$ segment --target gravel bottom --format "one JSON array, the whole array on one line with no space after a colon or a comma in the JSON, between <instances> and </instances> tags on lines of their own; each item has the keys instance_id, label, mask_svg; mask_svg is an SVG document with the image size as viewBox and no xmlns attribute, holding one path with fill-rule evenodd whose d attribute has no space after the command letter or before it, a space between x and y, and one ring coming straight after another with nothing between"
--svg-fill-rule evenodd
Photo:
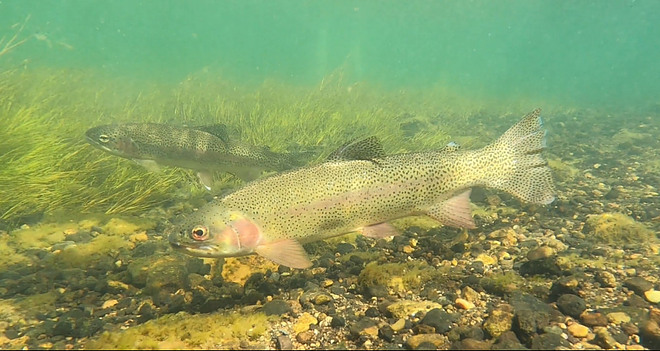
<instances>
[{"instance_id":1,"label":"gravel bottom","mask_svg":"<svg viewBox=\"0 0 660 351\"><path fill-rule=\"evenodd\" d=\"M65 239L35 248L15 248L22 261L0 272L0 347L7 349L144 348L309 349L557 349L660 349L660 246L657 239L660 228L660 199L657 187L660 182L660 132L650 116L630 115L626 125L596 125L595 116L586 114L560 123L550 135L549 163L554 170L560 197L549 207L524 204L501 192L474 188L472 195L478 229L468 231L408 225L395 238L374 240L354 235L304 246L315 263L308 270L290 270L254 256L215 262L172 253L158 225L142 229L139 224L111 232L103 222L94 227L74 222L63 234ZM100 244L113 249L90 250ZM22 232L0 233L5 238Z\"/></svg>"}]
</instances>

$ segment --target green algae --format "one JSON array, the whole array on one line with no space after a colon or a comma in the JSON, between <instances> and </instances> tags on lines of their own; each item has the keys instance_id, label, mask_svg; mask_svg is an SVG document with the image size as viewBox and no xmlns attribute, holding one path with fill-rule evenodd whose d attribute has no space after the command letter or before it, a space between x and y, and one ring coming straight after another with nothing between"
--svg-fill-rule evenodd
<instances>
[{"instance_id":1,"label":"green algae","mask_svg":"<svg viewBox=\"0 0 660 351\"><path fill-rule=\"evenodd\" d=\"M35 248L47 248L58 242L65 240L65 231L70 229L75 228L75 224L71 223L62 224L54 223L42 224L32 227L24 227L2 235L0 237L0 253L4 259L0 261L0 269L4 269L18 263L27 263L30 259L24 253L25 250Z\"/></svg>"},{"instance_id":2,"label":"green algae","mask_svg":"<svg viewBox=\"0 0 660 351\"><path fill-rule=\"evenodd\" d=\"M419 227L423 229L428 229L435 228L441 226L441 223L434 219L427 216L409 216L401 218L390 221L394 227L400 231L402 231L410 227L415 226Z\"/></svg>"},{"instance_id":3,"label":"green algae","mask_svg":"<svg viewBox=\"0 0 660 351\"><path fill-rule=\"evenodd\" d=\"M350 261L350 258L354 256L361 258L363 261L368 262L376 260L383 255L382 254L382 253L377 252L357 251L356 252L352 252L341 256L339 259L340 262L346 262Z\"/></svg>"},{"instance_id":4,"label":"green algae","mask_svg":"<svg viewBox=\"0 0 660 351\"><path fill-rule=\"evenodd\" d=\"M84 267L99 260L103 256L109 256L113 257L123 248L133 249L134 245L132 235L154 228L155 222L146 218L130 217L111 217L100 215L92 215L77 222L69 221L62 223L43 223L32 227L26 226L0 235L0 253L4 258L0 263L0 268L6 268L19 263L26 263L31 260L23 253L27 250L36 248L51 249L54 245L67 241L68 236L83 231L91 231L93 227L100 227L103 233L97 233L89 242L72 244L53 251L53 255L48 257L48 262L60 268Z\"/></svg>"},{"instance_id":5,"label":"green algae","mask_svg":"<svg viewBox=\"0 0 660 351\"><path fill-rule=\"evenodd\" d=\"M90 219L82 220L77 223L76 229L89 230L93 226L100 226L101 232L89 242L85 243L79 243L67 247L52 256L52 263L57 266L65 268L78 267L84 267L96 261L102 256L116 256L120 250L124 248L131 249L135 246L131 239L131 235L137 233L143 233L147 230L153 229L156 225L154 221L147 218L131 217L126 216L122 217L111 216L105 223L101 225L102 221L98 220L101 216L91 216Z\"/></svg>"},{"instance_id":6,"label":"green algae","mask_svg":"<svg viewBox=\"0 0 660 351\"><path fill-rule=\"evenodd\" d=\"M525 282L523 278L515 272L508 271L510 272L499 273L493 274L486 277L481 280L481 283L485 290L498 295L503 296L505 295L521 289Z\"/></svg>"},{"instance_id":7,"label":"green algae","mask_svg":"<svg viewBox=\"0 0 660 351\"><path fill-rule=\"evenodd\" d=\"M54 291L50 291L45 293L31 295L20 298L14 299L14 306L23 313L26 317L30 318L34 318L37 314L41 313L45 310L54 310L56 302L58 298L58 293Z\"/></svg>"},{"instance_id":8,"label":"green algae","mask_svg":"<svg viewBox=\"0 0 660 351\"><path fill-rule=\"evenodd\" d=\"M65 239L65 231L75 228L75 224L46 223L48 224L42 224L32 227L25 227L11 232L10 234L12 243L17 247L21 249L36 248L45 248L62 241Z\"/></svg>"},{"instance_id":9,"label":"green algae","mask_svg":"<svg viewBox=\"0 0 660 351\"><path fill-rule=\"evenodd\" d=\"M222 349L237 348L241 341L254 341L265 335L270 328L275 318L269 317L262 313L244 313L236 312L218 313L207 315L191 315L185 312L168 315L122 331L105 332L85 345L86 349L188 349L192 348L203 349Z\"/></svg>"},{"instance_id":10,"label":"green algae","mask_svg":"<svg viewBox=\"0 0 660 351\"><path fill-rule=\"evenodd\" d=\"M56 251L49 261L55 266L61 268L83 268L99 260L100 256L115 256L121 248L128 248L133 247L131 243L125 239L118 236L100 235L93 239L88 243L78 244L69 246L60 251Z\"/></svg>"},{"instance_id":11,"label":"green algae","mask_svg":"<svg viewBox=\"0 0 660 351\"><path fill-rule=\"evenodd\" d=\"M3 258L0 262L0 269L3 270L15 264L30 262L29 261L28 257L18 252L17 252L16 248L11 241L9 236L5 234L0 237L0 254Z\"/></svg>"},{"instance_id":12,"label":"green algae","mask_svg":"<svg viewBox=\"0 0 660 351\"><path fill-rule=\"evenodd\" d=\"M122 218L116 217L110 219L102 228L104 234L113 235L127 235L135 233L141 231L153 229L156 225L155 221L145 218Z\"/></svg>"},{"instance_id":13,"label":"green algae","mask_svg":"<svg viewBox=\"0 0 660 351\"><path fill-rule=\"evenodd\" d=\"M587 235L587 239L610 244L645 243L651 243L656 241L655 234L644 225L635 221L633 218L621 213L604 213L597 215L592 215L587 218L583 232Z\"/></svg>"},{"instance_id":14,"label":"green algae","mask_svg":"<svg viewBox=\"0 0 660 351\"><path fill-rule=\"evenodd\" d=\"M365 288L371 286L381 285L387 287L396 293L404 293L412 289L419 289L427 282L443 275L433 267L429 265L424 261L420 262L392 263L386 263L382 264L375 262L368 263L358 276L358 283Z\"/></svg>"},{"instance_id":15,"label":"green algae","mask_svg":"<svg viewBox=\"0 0 660 351\"><path fill-rule=\"evenodd\" d=\"M582 172L571 164L567 162L563 161L559 159L549 158L548 161L548 165L552 170L556 177L566 182L575 180L576 178L580 176Z\"/></svg>"}]
</instances>

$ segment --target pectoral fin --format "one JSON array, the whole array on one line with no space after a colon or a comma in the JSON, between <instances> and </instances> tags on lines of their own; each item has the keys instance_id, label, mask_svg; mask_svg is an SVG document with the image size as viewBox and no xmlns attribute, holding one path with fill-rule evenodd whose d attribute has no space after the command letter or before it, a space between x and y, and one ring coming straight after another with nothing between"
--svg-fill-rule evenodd
<instances>
[{"instance_id":1,"label":"pectoral fin","mask_svg":"<svg viewBox=\"0 0 660 351\"><path fill-rule=\"evenodd\" d=\"M207 171L200 171L196 173L198 177L203 186L209 191L211 190L211 186L213 182L213 176L211 172Z\"/></svg>"},{"instance_id":2,"label":"pectoral fin","mask_svg":"<svg viewBox=\"0 0 660 351\"><path fill-rule=\"evenodd\" d=\"M462 228L467 228L472 229L476 227L471 214L470 203L470 198L471 188L426 210L427 214L445 225Z\"/></svg>"},{"instance_id":3,"label":"pectoral fin","mask_svg":"<svg viewBox=\"0 0 660 351\"><path fill-rule=\"evenodd\" d=\"M157 172L161 171L161 168L156 161L152 160L142 159L134 159L134 161L144 167L148 170L153 172Z\"/></svg>"},{"instance_id":4,"label":"pectoral fin","mask_svg":"<svg viewBox=\"0 0 660 351\"><path fill-rule=\"evenodd\" d=\"M398 235L399 231L394 227L390 224L386 222L376 224L364 227L361 231L364 236L376 239L388 237Z\"/></svg>"},{"instance_id":5,"label":"pectoral fin","mask_svg":"<svg viewBox=\"0 0 660 351\"><path fill-rule=\"evenodd\" d=\"M256 253L278 264L294 268L302 269L311 267L312 263L309 259L306 252L299 242L293 239L286 239L259 245L255 250Z\"/></svg>"}]
</instances>

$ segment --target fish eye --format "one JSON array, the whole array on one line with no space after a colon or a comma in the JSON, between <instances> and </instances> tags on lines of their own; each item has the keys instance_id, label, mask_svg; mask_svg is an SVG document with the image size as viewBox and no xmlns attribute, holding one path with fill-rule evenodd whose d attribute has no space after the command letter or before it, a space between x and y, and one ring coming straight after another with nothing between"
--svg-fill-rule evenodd
<instances>
[{"instance_id":1,"label":"fish eye","mask_svg":"<svg viewBox=\"0 0 660 351\"><path fill-rule=\"evenodd\" d=\"M98 138L100 142L105 143L109 142L110 141L110 137L108 135L102 134L98 137Z\"/></svg>"},{"instance_id":2,"label":"fish eye","mask_svg":"<svg viewBox=\"0 0 660 351\"><path fill-rule=\"evenodd\" d=\"M197 226L192 229L191 233L191 237L195 240L202 241L207 239L209 235L208 228L205 226Z\"/></svg>"}]
</instances>

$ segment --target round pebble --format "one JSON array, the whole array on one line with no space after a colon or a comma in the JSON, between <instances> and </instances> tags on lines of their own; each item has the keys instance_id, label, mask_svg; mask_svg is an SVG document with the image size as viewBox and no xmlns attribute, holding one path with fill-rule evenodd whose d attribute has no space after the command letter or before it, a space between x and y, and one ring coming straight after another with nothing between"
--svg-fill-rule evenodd
<instances>
[{"instance_id":1,"label":"round pebble","mask_svg":"<svg viewBox=\"0 0 660 351\"><path fill-rule=\"evenodd\" d=\"M631 321L631 317L624 312L613 312L608 314L607 315L608 321L614 324L618 324L627 323Z\"/></svg>"},{"instance_id":2,"label":"round pebble","mask_svg":"<svg viewBox=\"0 0 660 351\"><path fill-rule=\"evenodd\" d=\"M651 303L660 303L660 291L653 290L649 290L644 292L644 295L647 301Z\"/></svg>"},{"instance_id":3,"label":"round pebble","mask_svg":"<svg viewBox=\"0 0 660 351\"><path fill-rule=\"evenodd\" d=\"M582 312L586 309L586 304L584 300L578 296L571 294L565 294L561 295L557 301L557 305L560 311L565 314L573 317L578 318Z\"/></svg>"},{"instance_id":4,"label":"round pebble","mask_svg":"<svg viewBox=\"0 0 660 351\"><path fill-rule=\"evenodd\" d=\"M554 249L548 246L541 246L528 252L527 257L529 261L533 261L551 257L553 257L556 253Z\"/></svg>"},{"instance_id":5,"label":"round pebble","mask_svg":"<svg viewBox=\"0 0 660 351\"><path fill-rule=\"evenodd\" d=\"M118 300L114 299L109 299L111 300L108 300L103 303L101 308L104 309L112 307L118 304Z\"/></svg>"},{"instance_id":6,"label":"round pebble","mask_svg":"<svg viewBox=\"0 0 660 351\"><path fill-rule=\"evenodd\" d=\"M462 309L467 310L471 309L475 307L474 303L471 302L467 300L461 298L457 298L455 301L455 303L456 307Z\"/></svg>"},{"instance_id":7,"label":"round pebble","mask_svg":"<svg viewBox=\"0 0 660 351\"><path fill-rule=\"evenodd\" d=\"M391 325L392 330L396 332L401 331L405 326L405 319L401 318Z\"/></svg>"},{"instance_id":8,"label":"round pebble","mask_svg":"<svg viewBox=\"0 0 660 351\"><path fill-rule=\"evenodd\" d=\"M603 285L605 287L616 287L617 283L615 276L611 273L606 271L600 271L596 276L597 281Z\"/></svg>"},{"instance_id":9,"label":"round pebble","mask_svg":"<svg viewBox=\"0 0 660 351\"><path fill-rule=\"evenodd\" d=\"M590 329L587 327L583 325L578 323L575 323L567 327L568 332L573 336L577 338L584 338L588 336Z\"/></svg>"}]
</instances>

